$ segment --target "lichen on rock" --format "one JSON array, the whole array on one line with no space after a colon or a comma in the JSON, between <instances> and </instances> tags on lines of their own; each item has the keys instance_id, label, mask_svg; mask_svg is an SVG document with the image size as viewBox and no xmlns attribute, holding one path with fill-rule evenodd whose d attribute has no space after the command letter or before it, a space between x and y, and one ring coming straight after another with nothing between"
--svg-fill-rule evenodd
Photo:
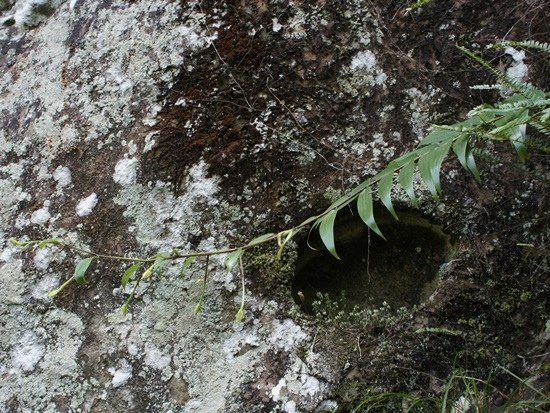
<instances>
[{"instance_id":1,"label":"lichen on rock","mask_svg":"<svg viewBox=\"0 0 550 413\"><path fill-rule=\"evenodd\" d=\"M0 0L0 281L0 406L7 411L54 411L309 412L348 411L371 390L432 392L427 375L443 381L455 361L474 360L480 374L499 361L520 368L515 356L536 349L546 287L535 281L542 267L538 245L543 245L544 157L535 157L530 166L507 169L507 163L482 160L484 184L480 187L459 173L450 173L452 161L443 168L444 204L437 204L418 186L422 215L446 227L459 240L458 253L429 300L402 313L388 307L371 309L360 318L305 315L290 294L299 243L308 243L305 230L289 243L281 261L269 244L244 253L245 313L242 323L234 322L240 303L241 273L224 269L224 256L198 260L180 277L181 261L166 263L164 274L141 282L127 316L119 311L131 292L135 278L124 287L119 280L130 263L94 259L86 275L88 286L70 285L52 301L47 292L71 277L80 256L56 245L20 251L8 239L62 238L84 249L133 258L242 245L261 233L280 231L324 210L332 201L418 142L433 121L461 117L471 106L490 96L472 97L468 88L487 76L466 68L464 58L450 43L501 38L511 30L520 37L528 29L508 16L495 22L494 6L458 4L435 2L425 12L405 16L395 2L339 1L178 2L159 0ZM511 74L534 76L542 70L528 58L509 49ZM193 312L207 279L201 313ZM406 206L406 194L395 193L396 204ZM507 1L497 9L528 7ZM530 253L517 248L520 243L534 245ZM490 148L507 160L506 150ZM532 337L518 347L519 336Z\"/></svg>"}]
</instances>

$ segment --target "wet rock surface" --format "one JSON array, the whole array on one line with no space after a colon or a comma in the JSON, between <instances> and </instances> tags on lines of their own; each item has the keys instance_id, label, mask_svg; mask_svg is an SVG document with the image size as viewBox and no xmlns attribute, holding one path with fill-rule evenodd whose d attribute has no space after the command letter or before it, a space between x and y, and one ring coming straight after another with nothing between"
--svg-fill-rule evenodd
<instances>
[{"instance_id":1,"label":"wet rock surface","mask_svg":"<svg viewBox=\"0 0 550 413\"><path fill-rule=\"evenodd\" d=\"M61 237L79 246L114 255L147 256L172 250L209 250L242 243L264 232L282 230L327 207L333 199L385 165L393 157L415 146L431 124L461 119L474 105L499 97L494 91L469 91L469 86L493 81L481 68L473 67L453 45L458 42L481 51L486 44L502 38L547 40L548 22L544 19L545 1L514 2L436 1L418 12L405 14L406 1L251 1L8 0L0 4L0 410L89 412L136 411L210 412L349 411L370 389L433 393L457 364L484 378L501 365L522 374L531 374L543 361L547 305L547 158L535 148L529 163L520 166L507 146L493 145L478 156L484 182L479 186L451 160L443 168L443 197L438 204L423 192L421 214L459 239L458 251L429 300L404 312L385 306L361 314L336 310L321 317L305 316L291 297L297 246L291 246L280 261L274 260L275 246L245 253L246 315L242 323L233 322L239 305L240 275L225 271L222 258L210 259L205 302L198 316L192 313L201 292L206 261L200 259L180 278L180 263L167 264L165 277L142 282L128 316L119 312L131 289L119 287L125 264L98 259L90 266L87 286L72 285L53 301L46 294L73 273L77 255L55 247L21 251L7 240ZM530 79L548 88L548 65L527 54ZM504 68L518 62L495 50L486 55ZM514 381L500 375L498 385L512 387ZM398 205L405 206L405 195L396 193Z\"/></svg>"}]
</instances>

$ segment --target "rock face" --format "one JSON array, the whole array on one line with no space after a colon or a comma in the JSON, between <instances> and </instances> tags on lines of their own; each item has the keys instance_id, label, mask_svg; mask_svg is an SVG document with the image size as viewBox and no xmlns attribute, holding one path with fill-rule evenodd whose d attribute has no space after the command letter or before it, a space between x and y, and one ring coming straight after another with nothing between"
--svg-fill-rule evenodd
<instances>
[{"instance_id":1,"label":"rock face","mask_svg":"<svg viewBox=\"0 0 550 413\"><path fill-rule=\"evenodd\" d=\"M520 39L545 30L544 1L504 2L496 6L466 2L435 2L417 13L403 14L403 2L325 1L0 0L0 286L0 412L85 412L271 412L348 411L369 388L436 392L424 373L444 380L454 362L474 359L481 375L496 361L513 368L522 366L514 355L528 356L536 348L544 320L545 284L535 280L544 272L538 247L544 246L544 156L519 169L487 161L483 188L448 167L442 177L447 187L444 202L437 205L424 194L423 215L445 226L461 240L457 260L428 302L404 314L385 308L364 314L362 320L304 316L289 293L296 247L291 245L282 263L273 259L274 251L259 249L245 255L245 319L240 323L233 321L240 302L241 277L237 270L225 271L223 257L197 260L181 278L181 262L168 263L163 278L142 281L129 314L119 311L132 289L120 287L120 277L128 265L115 260L95 260L89 270L87 286L71 285L53 300L46 294L70 276L79 256L53 246L22 251L8 242L10 238L25 240L58 237L86 249L118 256L143 257L169 251L206 251L244 243L263 232L283 230L326 208L333 198L384 166L392 157L415 146L430 124L458 118L481 101L467 87L488 81L482 71L455 72L469 65L452 44L494 41L508 33ZM544 79L545 68L513 51L505 66L529 68L532 80ZM207 290L201 313L193 315L208 264ZM532 255L526 257L516 243L534 244ZM509 151L496 147L494 153L507 155Z\"/></svg>"}]
</instances>

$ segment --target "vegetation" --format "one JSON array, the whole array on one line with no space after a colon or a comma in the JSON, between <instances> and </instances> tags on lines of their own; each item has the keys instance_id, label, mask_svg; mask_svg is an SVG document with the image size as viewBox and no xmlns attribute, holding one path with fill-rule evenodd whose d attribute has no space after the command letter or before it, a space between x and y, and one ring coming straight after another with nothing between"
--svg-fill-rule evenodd
<instances>
[{"instance_id":1,"label":"vegetation","mask_svg":"<svg viewBox=\"0 0 550 413\"><path fill-rule=\"evenodd\" d=\"M231 271L238 267L242 278L242 299L236 318L239 322L244 316L244 297L245 293L242 257L245 251L262 244L274 241L279 245L275 256L280 260L286 244L301 230L311 227L310 231L317 230L324 245L335 258L339 259L334 240L334 224L339 211L356 202L358 213L362 220L373 232L384 238L376 222L373 209L373 199L376 195L391 214L398 219L392 203L392 191L402 188L408 196L413 206L418 206L415 181L421 181L435 199L441 194L440 175L442 163L450 152L454 153L460 163L479 182L481 178L474 157L475 149L485 142L494 141L508 141L513 145L521 161L527 161L527 131L531 128L547 138L550 134L550 94L534 86L509 77L492 66L481 57L462 47L458 47L464 54L493 74L502 93L508 93L507 97L491 105L487 104L474 108L463 121L448 125L433 125L430 132L415 149L393 160L380 172L366 180L349 193L337 200L324 211L307 219L295 227L276 233L263 234L244 245L212 251L192 252L182 252L175 250L159 253L151 257L140 258L117 256L92 252L68 243L61 239L52 239L25 241L12 240L13 244L22 247L44 248L48 244L71 250L84 257L77 265L73 275L48 295L53 298L73 281L79 284L86 283L85 273L94 259L117 260L131 263L121 277L122 288L132 283L133 288L121 311L126 314L141 281L161 273L167 260L182 260L180 276L199 258L206 259L203 290L194 311L200 311L204 298L209 274L208 258L215 255L226 255L226 270ZM492 46L500 48L509 46L534 49L550 55L550 45L532 41L518 42L503 42Z\"/></svg>"},{"instance_id":2,"label":"vegetation","mask_svg":"<svg viewBox=\"0 0 550 413\"><path fill-rule=\"evenodd\" d=\"M465 370L457 369L452 372L446 382L440 395L431 397L415 395L410 393L386 392L369 395L351 412L355 413L401 411L405 413L411 412L444 413L459 413L474 412L478 413L501 412L546 412L550 405L550 398L527 380L521 378L505 368L500 368L518 382L514 391L507 393L492 385L490 377L484 380L472 376ZM494 402L494 397L498 397L503 401L497 406Z\"/></svg>"}]
</instances>

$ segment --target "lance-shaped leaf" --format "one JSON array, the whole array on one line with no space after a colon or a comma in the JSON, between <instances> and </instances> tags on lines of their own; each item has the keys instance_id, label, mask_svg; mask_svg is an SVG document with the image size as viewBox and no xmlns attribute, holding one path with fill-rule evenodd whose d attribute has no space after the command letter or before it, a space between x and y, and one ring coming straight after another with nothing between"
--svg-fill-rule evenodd
<instances>
[{"instance_id":1,"label":"lance-shaped leaf","mask_svg":"<svg viewBox=\"0 0 550 413\"><path fill-rule=\"evenodd\" d=\"M378 183L378 193L381 201L388 210L397 221L398 217L396 213L392 204L391 196L391 192L393 185L393 171L391 170L386 174L382 175Z\"/></svg>"},{"instance_id":2,"label":"lance-shaped leaf","mask_svg":"<svg viewBox=\"0 0 550 413\"><path fill-rule=\"evenodd\" d=\"M527 150L525 146L526 127L525 123L521 125L517 125L509 129L505 132L509 139L512 144L515 148L519 158L520 158L521 162L526 162L528 158Z\"/></svg>"},{"instance_id":3,"label":"lance-shaped leaf","mask_svg":"<svg viewBox=\"0 0 550 413\"><path fill-rule=\"evenodd\" d=\"M413 184L414 172L416 168L416 164L414 160L412 160L404 166L399 173L399 180L400 184L403 188L409 197L413 206L417 208L419 204L414 191Z\"/></svg>"},{"instance_id":4,"label":"lance-shaped leaf","mask_svg":"<svg viewBox=\"0 0 550 413\"><path fill-rule=\"evenodd\" d=\"M37 248L40 249L44 248L49 245L57 245L61 244L61 240L56 238L51 238L53 239L48 239L42 240L37 244Z\"/></svg>"},{"instance_id":5,"label":"lance-shaped leaf","mask_svg":"<svg viewBox=\"0 0 550 413\"><path fill-rule=\"evenodd\" d=\"M238 249L228 254L227 255L225 262L225 264L227 271L231 272L241 257L243 255L244 251L243 249Z\"/></svg>"},{"instance_id":6,"label":"lance-shaped leaf","mask_svg":"<svg viewBox=\"0 0 550 413\"><path fill-rule=\"evenodd\" d=\"M189 256L188 258L187 256L183 262L183 263L179 273L179 277L182 278L184 277L185 273L186 270L194 263L197 258L197 256Z\"/></svg>"},{"instance_id":7,"label":"lance-shaped leaf","mask_svg":"<svg viewBox=\"0 0 550 413\"><path fill-rule=\"evenodd\" d=\"M467 169L470 170L477 182L481 182L481 179L480 174L474 159L473 152L472 148L468 145L466 153L466 159Z\"/></svg>"},{"instance_id":8,"label":"lance-shaped leaf","mask_svg":"<svg viewBox=\"0 0 550 413\"><path fill-rule=\"evenodd\" d=\"M202 296L196 304L194 308L193 312L195 315L199 313L201 311L203 303L203 298Z\"/></svg>"},{"instance_id":9,"label":"lance-shaped leaf","mask_svg":"<svg viewBox=\"0 0 550 413\"><path fill-rule=\"evenodd\" d=\"M143 264L139 263L135 263L127 269L126 269L121 278L121 287L124 288L128 283L131 278L140 267Z\"/></svg>"},{"instance_id":10,"label":"lance-shaped leaf","mask_svg":"<svg viewBox=\"0 0 550 413\"><path fill-rule=\"evenodd\" d=\"M460 163L464 169L469 170L467 163L466 152L467 152L467 148L470 138L468 135L463 135L456 140L453 144L452 147L453 152L455 153Z\"/></svg>"},{"instance_id":11,"label":"lance-shaped leaf","mask_svg":"<svg viewBox=\"0 0 550 413\"><path fill-rule=\"evenodd\" d=\"M452 148L463 168L472 173L475 179L480 183L480 175L474 160L470 143L470 136L464 135L460 137L453 143Z\"/></svg>"},{"instance_id":12,"label":"lance-shaped leaf","mask_svg":"<svg viewBox=\"0 0 550 413\"><path fill-rule=\"evenodd\" d=\"M10 243L15 246L21 247L25 247L30 245L34 243L36 243L36 241L19 241L15 239L10 239Z\"/></svg>"},{"instance_id":13,"label":"lance-shaped leaf","mask_svg":"<svg viewBox=\"0 0 550 413\"><path fill-rule=\"evenodd\" d=\"M384 236L380 230L376 222L374 217L373 204L371 189L367 188L362 191L359 195L357 201L357 206L358 212L360 217L366 225L378 235L385 240Z\"/></svg>"},{"instance_id":14,"label":"lance-shaped leaf","mask_svg":"<svg viewBox=\"0 0 550 413\"><path fill-rule=\"evenodd\" d=\"M334 232L334 224L337 213L337 209L333 209L326 215L319 220L319 232L321 239L323 243L327 249L336 259L340 259L336 251L335 245Z\"/></svg>"},{"instance_id":15,"label":"lance-shaped leaf","mask_svg":"<svg viewBox=\"0 0 550 413\"><path fill-rule=\"evenodd\" d=\"M245 315L244 307L241 307L236 314L235 318L236 322L241 322L243 319Z\"/></svg>"},{"instance_id":16,"label":"lance-shaped leaf","mask_svg":"<svg viewBox=\"0 0 550 413\"><path fill-rule=\"evenodd\" d=\"M86 279L84 276L86 273L86 271L92 262L94 258L95 257L90 257L80 260L76 266L76 267L74 271L73 278L78 284L86 284Z\"/></svg>"},{"instance_id":17,"label":"lance-shaped leaf","mask_svg":"<svg viewBox=\"0 0 550 413\"><path fill-rule=\"evenodd\" d=\"M453 142L451 140L444 142L440 145L433 145L433 148L421 157L418 162L418 168L422 178L433 197L436 199L440 192L440 180L439 178L441 165Z\"/></svg>"},{"instance_id":18,"label":"lance-shaped leaf","mask_svg":"<svg viewBox=\"0 0 550 413\"><path fill-rule=\"evenodd\" d=\"M61 285L55 289L49 292L48 295L50 298L54 298L66 287L73 281L73 277L72 277L67 280Z\"/></svg>"},{"instance_id":19,"label":"lance-shaped leaf","mask_svg":"<svg viewBox=\"0 0 550 413\"><path fill-rule=\"evenodd\" d=\"M462 130L465 125L459 124L455 124L447 127L443 126L434 125L432 131L419 143L421 147L438 143L445 141L452 140L464 132Z\"/></svg>"},{"instance_id":20,"label":"lance-shaped leaf","mask_svg":"<svg viewBox=\"0 0 550 413\"><path fill-rule=\"evenodd\" d=\"M152 268L152 272L155 274L160 275L163 273L165 265L166 265L166 259L171 255L169 254L158 254L153 264Z\"/></svg>"},{"instance_id":21,"label":"lance-shaped leaf","mask_svg":"<svg viewBox=\"0 0 550 413\"><path fill-rule=\"evenodd\" d=\"M257 237L250 241L247 245L249 247L259 245L264 243L269 240L273 239L276 235L273 233L267 233Z\"/></svg>"}]
</instances>

